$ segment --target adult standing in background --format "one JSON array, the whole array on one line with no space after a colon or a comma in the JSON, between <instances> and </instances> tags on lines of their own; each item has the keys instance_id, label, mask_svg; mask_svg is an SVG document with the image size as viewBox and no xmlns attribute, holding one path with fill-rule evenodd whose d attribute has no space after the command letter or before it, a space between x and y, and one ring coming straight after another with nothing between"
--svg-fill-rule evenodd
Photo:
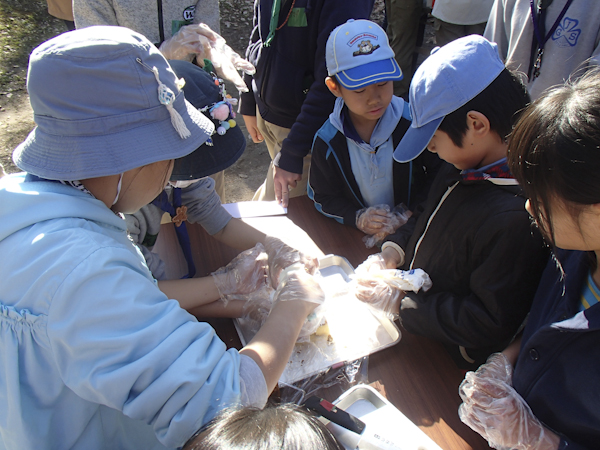
<instances>
[{"instance_id":1,"label":"adult standing in background","mask_svg":"<svg viewBox=\"0 0 600 450\"><path fill-rule=\"evenodd\" d=\"M278 200L285 208L289 198L305 194L310 162L310 151L314 135L332 112L335 98L326 87L325 45L330 33L334 28L350 19L368 18L373 8L373 0L279 0L256 0L254 12L253 29L245 58L256 67L256 74L244 76L249 92L241 95L240 113L254 142L266 142L272 160L265 181L255 194L253 200Z\"/></svg>"},{"instance_id":2,"label":"adult standing in background","mask_svg":"<svg viewBox=\"0 0 600 450\"><path fill-rule=\"evenodd\" d=\"M494 0L436 0L433 6L432 15L434 18L434 26L437 46L443 46L452 41L461 37L473 34L483 35L486 25Z\"/></svg>"},{"instance_id":3,"label":"adult standing in background","mask_svg":"<svg viewBox=\"0 0 600 450\"><path fill-rule=\"evenodd\" d=\"M195 23L206 23L214 32L220 33L219 5L217 0L73 0L73 9L76 27L81 28L94 25L110 25L127 27L144 35L152 42L158 45L171 37L183 26Z\"/></svg>"},{"instance_id":4,"label":"adult standing in background","mask_svg":"<svg viewBox=\"0 0 600 450\"><path fill-rule=\"evenodd\" d=\"M415 66L414 61L418 38L420 20L424 10L423 5L423 0L385 0L387 18L388 22L387 28L387 32L390 44L395 54L395 58L399 65L403 73L403 79L399 81L394 81L394 95L407 99L410 82L414 73Z\"/></svg>"},{"instance_id":5,"label":"adult standing in background","mask_svg":"<svg viewBox=\"0 0 600 450\"><path fill-rule=\"evenodd\" d=\"M573 73L593 65L598 65L600 61L600 2L594 0L495 0L484 34L487 39L496 43L501 56L510 70L522 73L532 100L538 98L543 91L549 87L562 84Z\"/></svg>"},{"instance_id":6,"label":"adult standing in background","mask_svg":"<svg viewBox=\"0 0 600 450\"><path fill-rule=\"evenodd\" d=\"M48 12L50 15L62 20L63 20L68 30L74 30L75 26L73 14L72 0L47 0L48 8Z\"/></svg>"}]
</instances>

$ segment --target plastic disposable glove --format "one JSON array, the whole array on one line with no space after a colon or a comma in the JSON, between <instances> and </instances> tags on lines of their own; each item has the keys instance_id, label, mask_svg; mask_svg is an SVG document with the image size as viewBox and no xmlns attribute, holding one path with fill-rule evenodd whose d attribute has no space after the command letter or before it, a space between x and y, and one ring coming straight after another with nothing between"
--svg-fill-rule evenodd
<instances>
[{"instance_id":1,"label":"plastic disposable glove","mask_svg":"<svg viewBox=\"0 0 600 450\"><path fill-rule=\"evenodd\" d=\"M237 70L241 70L249 74L255 74L254 66L231 49L226 43L224 38L210 29L206 24L191 24L183 27L172 37L161 44L160 50L167 59L174 59L192 61L195 56L197 61L201 66L205 58L211 61L219 77L229 80L235 85L239 92L248 92L247 87Z\"/></svg>"},{"instance_id":2,"label":"plastic disposable glove","mask_svg":"<svg viewBox=\"0 0 600 450\"><path fill-rule=\"evenodd\" d=\"M387 205L378 205L362 209L356 212L356 225L359 230L369 235L374 235L382 231L387 225L391 217L390 207Z\"/></svg>"},{"instance_id":3,"label":"plastic disposable glove","mask_svg":"<svg viewBox=\"0 0 600 450\"><path fill-rule=\"evenodd\" d=\"M381 311L393 320L397 318L401 299L405 296L404 292L388 284L381 279L375 278L368 274L362 276L354 276L353 283L354 293L359 300L368 304L377 310Z\"/></svg>"},{"instance_id":4,"label":"plastic disposable glove","mask_svg":"<svg viewBox=\"0 0 600 450\"><path fill-rule=\"evenodd\" d=\"M406 223L412 214L403 204L397 206L391 211L388 205L383 204L363 209L358 211L356 215L356 224L358 229L369 235L364 237L363 240L368 249L379 243L387 236L395 232L398 228Z\"/></svg>"},{"instance_id":5,"label":"plastic disposable glove","mask_svg":"<svg viewBox=\"0 0 600 450\"><path fill-rule=\"evenodd\" d=\"M352 275L354 291L357 298L362 301L385 313L393 319L397 318L401 301L405 295L405 291L410 291L417 292L422 289L426 291L433 285L427 273L420 269L413 269L409 271L405 271L394 269L385 269L377 270L371 265L371 270L366 272L361 269ZM375 264L381 264L380 260Z\"/></svg>"},{"instance_id":6,"label":"plastic disposable glove","mask_svg":"<svg viewBox=\"0 0 600 450\"><path fill-rule=\"evenodd\" d=\"M266 285L267 279L267 257L263 245L259 243L254 248L244 251L237 256L228 264L224 267L219 269L211 274L222 300L227 304L229 295L248 294L257 290Z\"/></svg>"},{"instance_id":7,"label":"plastic disposable glove","mask_svg":"<svg viewBox=\"0 0 600 450\"><path fill-rule=\"evenodd\" d=\"M369 273L387 269L385 261L381 253L377 253L369 256L368 258L355 269L355 274L367 274Z\"/></svg>"},{"instance_id":8,"label":"plastic disposable glove","mask_svg":"<svg viewBox=\"0 0 600 450\"><path fill-rule=\"evenodd\" d=\"M318 259L307 255L289 246L279 239L272 236L267 236L265 240L265 249L268 255L269 269L269 275L272 287L276 289L279 285L279 277L283 269L296 263L302 263L308 274L314 274L318 266Z\"/></svg>"},{"instance_id":9,"label":"plastic disposable glove","mask_svg":"<svg viewBox=\"0 0 600 450\"><path fill-rule=\"evenodd\" d=\"M501 450L508 450L512 449L521 450L529 449L534 450L557 450L560 440L558 436L543 426L539 420L535 417L526 402L511 385L512 375L512 367L504 355L500 354L494 354L475 372L468 372L459 389L459 393L463 401L459 408L459 415L462 421L488 441L490 447Z\"/></svg>"},{"instance_id":10,"label":"plastic disposable glove","mask_svg":"<svg viewBox=\"0 0 600 450\"><path fill-rule=\"evenodd\" d=\"M279 285L274 294L273 306L278 302L289 301L304 301L314 305L314 309L307 317L297 339L301 340L315 333L318 328L321 324L324 316L324 309L322 305L325 301L325 294L315 277L306 272L305 267L302 263L295 263L284 270L281 274Z\"/></svg>"}]
</instances>

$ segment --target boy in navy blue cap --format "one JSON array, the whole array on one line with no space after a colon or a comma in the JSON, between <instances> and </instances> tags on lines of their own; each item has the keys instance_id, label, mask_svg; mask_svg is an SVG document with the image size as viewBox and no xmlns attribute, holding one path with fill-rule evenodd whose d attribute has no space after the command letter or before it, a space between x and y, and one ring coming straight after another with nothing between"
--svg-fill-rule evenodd
<instances>
[{"instance_id":1,"label":"boy in navy blue cap","mask_svg":"<svg viewBox=\"0 0 600 450\"><path fill-rule=\"evenodd\" d=\"M395 292L397 301L388 303L388 312L399 314L404 329L442 341L460 368L478 367L493 352L504 349L519 330L530 308L532 299L548 256L540 235L532 229L521 191L506 165L507 141L515 116L528 102L529 98L522 83L507 70L499 57L496 46L480 36L472 35L457 40L435 50L416 72L411 84L409 93L412 123L394 154L395 160L403 162L413 160L427 149L449 163L440 168L426 202L397 233L388 236L380 255L388 268L412 269L421 268L429 274L434 286L426 292ZM362 298L370 302L369 290L363 288Z\"/></svg>"},{"instance_id":2,"label":"boy in navy blue cap","mask_svg":"<svg viewBox=\"0 0 600 450\"><path fill-rule=\"evenodd\" d=\"M308 195L315 203L317 210L341 223L357 228L366 233L381 238L397 229L404 221L395 220L394 207L402 203L411 209L426 198L426 191L440 162L437 156L427 153L408 163L394 163L392 153L410 124L410 110L404 100L393 95L393 81L402 79L402 72L395 59L385 31L373 22L365 20L350 20L331 32L326 47L326 61L329 76L324 80L330 91L337 97L333 113L317 133L312 148L312 160L308 184Z\"/></svg>"}]
</instances>

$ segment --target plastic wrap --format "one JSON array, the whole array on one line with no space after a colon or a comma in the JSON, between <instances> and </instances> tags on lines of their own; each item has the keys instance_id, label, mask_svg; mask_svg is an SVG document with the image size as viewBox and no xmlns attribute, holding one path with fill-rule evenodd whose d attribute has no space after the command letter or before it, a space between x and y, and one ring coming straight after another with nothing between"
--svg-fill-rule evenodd
<instances>
[{"instance_id":1,"label":"plastic wrap","mask_svg":"<svg viewBox=\"0 0 600 450\"><path fill-rule=\"evenodd\" d=\"M327 389L327 397L333 397L338 396L352 386L363 383L368 383L368 366L369 356L364 357L351 361L345 362L341 362L310 376L290 384L280 383L280 396L282 402L290 402L298 404L303 404L305 399L313 395L320 395L321 391ZM319 349L314 349L313 352L317 353Z\"/></svg>"}]
</instances>

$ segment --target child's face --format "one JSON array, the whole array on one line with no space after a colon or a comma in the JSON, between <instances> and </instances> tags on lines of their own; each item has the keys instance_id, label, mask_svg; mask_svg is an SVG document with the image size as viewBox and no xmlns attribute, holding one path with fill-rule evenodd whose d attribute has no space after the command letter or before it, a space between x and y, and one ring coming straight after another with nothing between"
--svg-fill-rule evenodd
<instances>
[{"instance_id":1,"label":"child's face","mask_svg":"<svg viewBox=\"0 0 600 450\"><path fill-rule=\"evenodd\" d=\"M467 150L465 145L468 141L467 136L463 140L463 146L459 147L454 143L447 133L438 129L434 134L427 147L430 152L435 153L442 159L453 165L460 170L465 170L479 167L482 160L482 155L475 149L470 148Z\"/></svg>"},{"instance_id":2,"label":"child's face","mask_svg":"<svg viewBox=\"0 0 600 450\"><path fill-rule=\"evenodd\" d=\"M333 93L339 97L342 97L351 114L354 124L360 126L361 123L376 122L383 116L393 97L393 81L384 82L372 84L357 90L350 90L345 88L339 84L337 86L339 94Z\"/></svg>"},{"instance_id":3,"label":"child's face","mask_svg":"<svg viewBox=\"0 0 600 450\"><path fill-rule=\"evenodd\" d=\"M554 236L554 245L560 248L569 250L592 251L600 250L600 209L595 205L587 205L583 206L579 214L568 208L564 201L557 199L551 200L551 215L550 219ZM528 199L525 206L528 212L533 216L531 203ZM538 228L542 229L546 235L548 231L544 224L538 224Z\"/></svg>"},{"instance_id":4,"label":"child's face","mask_svg":"<svg viewBox=\"0 0 600 450\"><path fill-rule=\"evenodd\" d=\"M123 173L122 187L119 199L112 209L124 213L134 213L157 197L165 187L171 175L173 167L173 160L157 162Z\"/></svg>"}]
</instances>

